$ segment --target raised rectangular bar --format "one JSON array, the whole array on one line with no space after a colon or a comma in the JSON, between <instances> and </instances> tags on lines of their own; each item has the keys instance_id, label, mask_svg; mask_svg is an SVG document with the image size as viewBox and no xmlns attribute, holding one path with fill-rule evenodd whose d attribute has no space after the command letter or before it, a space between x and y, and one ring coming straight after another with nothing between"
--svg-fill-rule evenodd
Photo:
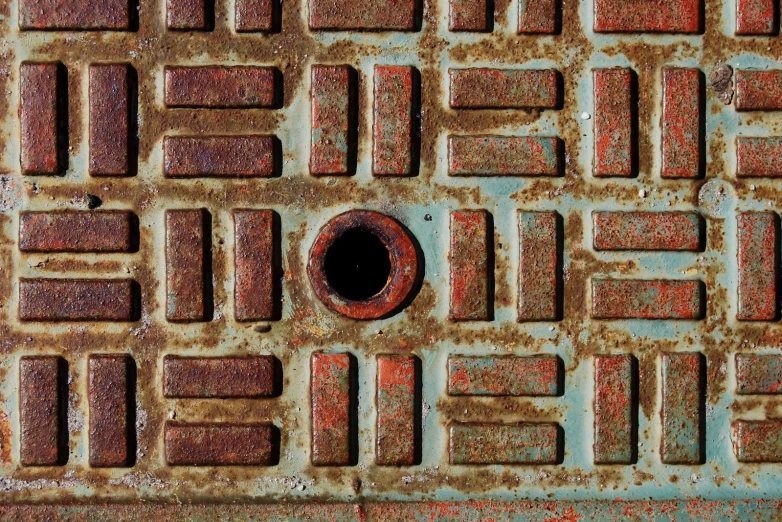
<instances>
[{"instance_id":1,"label":"raised rectangular bar","mask_svg":"<svg viewBox=\"0 0 782 522\"><path fill-rule=\"evenodd\" d=\"M523 34L555 34L557 30L557 10L558 0L519 0L518 23L518 33Z\"/></svg>"},{"instance_id":2,"label":"raised rectangular bar","mask_svg":"<svg viewBox=\"0 0 782 522\"><path fill-rule=\"evenodd\" d=\"M778 313L777 291L778 267L777 245L779 230L779 218L774 212L742 212L737 215L738 235L738 273L737 316L739 320L769 321L776 320Z\"/></svg>"},{"instance_id":3,"label":"raised rectangular bar","mask_svg":"<svg viewBox=\"0 0 782 522\"><path fill-rule=\"evenodd\" d=\"M275 293L275 246L279 239L275 237L274 212L270 210L234 210L235 258L235 285L234 289L235 317L237 321L273 320L276 312Z\"/></svg>"},{"instance_id":4,"label":"raised rectangular bar","mask_svg":"<svg viewBox=\"0 0 782 522\"><path fill-rule=\"evenodd\" d=\"M163 388L164 396L172 398L211 398L268 397L275 395L275 357L269 356L223 357L183 357L172 355L166 355L163 364Z\"/></svg>"},{"instance_id":5,"label":"raised rectangular bar","mask_svg":"<svg viewBox=\"0 0 782 522\"><path fill-rule=\"evenodd\" d=\"M595 32L679 33L697 33L701 31L701 19L700 12L702 0L690 0L642 1L630 3L625 0L594 0L594 23L593 27Z\"/></svg>"},{"instance_id":6,"label":"raised rectangular bar","mask_svg":"<svg viewBox=\"0 0 782 522\"><path fill-rule=\"evenodd\" d=\"M166 463L171 466L265 466L273 464L273 425L269 423L252 423L244 424L222 423L206 423L188 424L177 422L165 422L165 451Z\"/></svg>"},{"instance_id":7,"label":"raised rectangular bar","mask_svg":"<svg viewBox=\"0 0 782 522\"><path fill-rule=\"evenodd\" d=\"M166 177L173 178L208 177L272 177L275 173L274 137L265 135L234 135L232 136L165 136L164 141L164 170Z\"/></svg>"},{"instance_id":8,"label":"raised rectangular bar","mask_svg":"<svg viewBox=\"0 0 782 522\"><path fill-rule=\"evenodd\" d=\"M493 230L489 229L490 215L486 210L474 210L472 211L455 211L450 213L450 249L449 253L450 273L450 300L449 317L453 320L489 320L494 305L489 298L490 275L493 271L493 266L490 266L490 250L493 246Z\"/></svg>"},{"instance_id":9,"label":"raised rectangular bar","mask_svg":"<svg viewBox=\"0 0 782 522\"><path fill-rule=\"evenodd\" d=\"M56 62L50 63L37 63L25 62L20 65L19 115L21 131L20 142L20 160L22 175L58 175L65 166L63 137L67 134L67 128L61 120L62 116L60 106L65 100L60 101L59 96L64 82L62 65Z\"/></svg>"},{"instance_id":10,"label":"raised rectangular bar","mask_svg":"<svg viewBox=\"0 0 782 522\"><path fill-rule=\"evenodd\" d=\"M635 457L635 446L636 442L634 420L634 397L636 382L633 357L629 355L605 355L594 357L595 384L594 423L594 443L593 447L595 464L632 464Z\"/></svg>"},{"instance_id":11,"label":"raised rectangular bar","mask_svg":"<svg viewBox=\"0 0 782 522\"><path fill-rule=\"evenodd\" d=\"M782 110L782 69L762 70L746 70L736 69L735 74L735 104L736 110Z\"/></svg>"},{"instance_id":12,"label":"raised rectangular bar","mask_svg":"<svg viewBox=\"0 0 782 522\"><path fill-rule=\"evenodd\" d=\"M273 108L277 107L276 84L277 70L273 67L249 66L200 66L192 67L166 66L165 71L165 105L170 107L209 108Z\"/></svg>"},{"instance_id":13,"label":"raised rectangular bar","mask_svg":"<svg viewBox=\"0 0 782 522\"><path fill-rule=\"evenodd\" d=\"M126 354L94 354L89 356L88 365L89 431L89 463L91 467L122 467L130 465L135 456L129 454L130 442L128 407L135 408L135 402L130 400L130 368L133 360Z\"/></svg>"},{"instance_id":14,"label":"raised rectangular bar","mask_svg":"<svg viewBox=\"0 0 782 522\"><path fill-rule=\"evenodd\" d=\"M667 353L662 355L662 407L661 411L662 433L661 456L662 462L666 464L701 464L704 454L702 440L702 414L704 396L703 391L705 376L701 368L705 367L703 356L699 353Z\"/></svg>"},{"instance_id":15,"label":"raised rectangular bar","mask_svg":"<svg viewBox=\"0 0 782 522\"><path fill-rule=\"evenodd\" d=\"M131 252L134 246L134 223L135 217L132 212L122 211L54 211L50 212L24 212L20 214L19 229L19 250L25 252Z\"/></svg>"},{"instance_id":16,"label":"raised rectangular bar","mask_svg":"<svg viewBox=\"0 0 782 522\"><path fill-rule=\"evenodd\" d=\"M737 393L742 395L763 394L782 394L782 354L756 354L740 353L735 355L737 387Z\"/></svg>"},{"instance_id":17,"label":"raised rectangular bar","mask_svg":"<svg viewBox=\"0 0 782 522\"><path fill-rule=\"evenodd\" d=\"M168 29L173 30L184 30L189 31L204 30L208 30L213 22L208 15L207 0L166 0L166 24Z\"/></svg>"},{"instance_id":18,"label":"raised rectangular bar","mask_svg":"<svg viewBox=\"0 0 782 522\"><path fill-rule=\"evenodd\" d=\"M467 31L480 32L487 31L491 25L493 14L488 12L487 0L449 0L449 31Z\"/></svg>"},{"instance_id":19,"label":"raised rectangular bar","mask_svg":"<svg viewBox=\"0 0 782 522\"><path fill-rule=\"evenodd\" d=\"M519 271L518 282L519 290L517 310L518 321L551 321L559 319L560 297L558 288L559 284L559 227L558 223L559 217L556 212L527 212L519 211L518 216L519 244Z\"/></svg>"},{"instance_id":20,"label":"raised rectangular bar","mask_svg":"<svg viewBox=\"0 0 782 522\"><path fill-rule=\"evenodd\" d=\"M356 144L352 142L350 125L353 96L351 84L352 68L346 65L336 66L314 65L311 70L311 86L312 108L310 166L310 173L318 175L349 174L350 160Z\"/></svg>"},{"instance_id":21,"label":"raised rectangular bar","mask_svg":"<svg viewBox=\"0 0 782 522\"><path fill-rule=\"evenodd\" d=\"M738 137L736 141L737 157L737 177L782 177L782 164L779 160L782 156L782 137L771 137L767 138L755 137Z\"/></svg>"},{"instance_id":22,"label":"raised rectangular bar","mask_svg":"<svg viewBox=\"0 0 782 522\"><path fill-rule=\"evenodd\" d=\"M701 230L702 220L696 212L593 212L593 242L595 250L653 250L676 251L696 251L702 248Z\"/></svg>"},{"instance_id":23,"label":"raised rectangular bar","mask_svg":"<svg viewBox=\"0 0 782 522\"><path fill-rule=\"evenodd\" d=\"M207 235L211 233L206 224L206 209L194 209L192 210L168 210L165 215L166 231L166 317L168 321L177 322L202 321L206 319L206 272L205 259L212 254L206 250Z\"/></svg>"},{"instance_id":24,"label":"raised rectangular bar","mask_svg":"<svg viewBox=\"0 0 782 522\"><path fill-rule=\"evenodd\" d=\"M416 431L416 404L417 358L411 355L378 355L377 360L377 393L376 397L377 421L376 464L396 466L415 464L418 435Z\"/></svg>"},{"instance_id":25,"label":"raised rectangular bar","mask_svg":"<svg viewBox=\"0 0 782 522\"><path fill-rule=\"evenodd\" d=\"M66 4L61 0L19 0L19 27L24 30L130 30L131 24L130 2L126 0L69 0Z\"/></svg>"},{"instance_id":26,"label":"raised rectangular bar","mask_svg":"<svg viewBox=\"0 0 782 522\"><path fill-rule=\"evenodd\" d=\"M559 384L560 380L559 361L557 357L552 355L526 356L465 356L457 355L448 357L448 394L456 396L556 396L561 392Z\"/></svg>"},{"instance_id":27,"label":"raised rectangular bar","mask_svg":"<svg viewBox=\"0 0 782 522\"><path fill-rule=\"evenodd\" d=\"M559 105L559 73L552 69L539 70L523 69L503 69L472 68L468 69L449 69L450 87L450 107L457 109L555 108Z\"/></svg>"},{"instance_id":28,"label":"raised rectangular bar","mask_svg":"<svg viewBox=\"0 0 782 522\"><path fill-rule=\"evenodd\" d=\"M703 163L702 159L701 112L701 96L702 92L701 73L698 69L664 68L663 73L662 158L662 170L661 174L663 178L694 178L700 176Z\"/></svg>"},{"instance_id":29,"label":"raised rectangular bar","mask_svg":"<svg viewBox=\"0 0 782 522\"><path fill-rule=\"evenodd\" d=\"M736 35L773 35L776 29L775 14L775 0L737 0L736 5Z\"/></svg>"},{"instance_id":30,"label":"raised rectangular bar","mask_svg":"<svg viewBox=\"0 0 782 522\"><path fill-rule=\"evenodd\" d=\"M416 29L416 18L417 0L376 0L358 3L351 0L309 0L309 26L311 30L364 31L411 31Z\"/></svg>"},{"instance_id":31,"label":"raised rectangular bar","mask_svg":"<svg viewBox=\"0 0 782 522\"><path fill-rule=\"evenodd\" d=\"M275 29L275 4L274 0L236 0L235 7L235 28L237 32L273 32Z\"/></svg>"},{"instance_id":32,"label":"raised rectangular bar","mask_svg":"<svg viewBox=\"0 0 782 522\"><path fill-rule=\"evenodd\" d=\"M63 376L61 375L62 359L57 356L24 356L19 359L19 375L20 463L25 466L50 466L62 464L62 457L60 449L61 428L61 385Z\"/></svg>"},{"instance_id":33,"label":"raised rectangular bar","mask_svg":"<svg viewBox=\"0 0 782 522\"><path fill-rule=\"evenodd\" d=\"M91 176L129 176L130 172L131 84L131 66L124 64L92 64L89 69L89 168Z\"/></svg>"},{"instance_id":34,"label":"raised rectangular bar","mask_svg":"<svg viewBox=\"0 0 782 522\"><path fill-rule=\"evenodd\" d=\"M318 466L342 466L351 464L351 384L352 374L350 355L346 353L328 354L317 352L312 355L311 362L312 457L312 464Z\"/></svg>"},{"instance_id":35,"label":"raised rectangular bar","mask_svg":"<svg viewBox=\"0 0 782 522\"><path fill-rule=\"evenodd\" d=\"M414 112L413 101L415 84L415 71L413 67L403 66L374 66L374 116L373 139L373 174L378 175L410 175L413 170L413 116Z\"/></svg>"},{"instance_id":36,"label":"raised rectangular bar","mask_svg":"<svg viewBox=\"0 0 782 522\"><path fill-rule=\"evenodd\" d=\"M135 319L134 300L134 281L129 279L19 279L19 319L25 321L131 321Z\"/></svg>"},{"instance_id":37,"label":"raised rectangular bar","mask_svg":"<svg viewBox=\"0 0 782 522\"><path fill-rule=\"evenodd\" d=\"M479 423L472 424L452 423L449 427L450 448L449 455L451 464L555 464L559 462L559 426L553 423L533 423L501 424Z\"/></svg>"},{"instance_id":38,"label":"raised rectangular bar","mask_svg":"<svg viewBox=\"0 0 782 522\"><path fill-rule=\"evenodd\" d=\"M692 280L628 280L592 279L592 317L598 319L703 319L703 302L705 298L702 282Z\"/></svg>"},{"instance_id":39,"label":"raised rectangular bar","mask_svg":"<svg viewBox=\"0 0 782 522\"><path fill-rule=\"evenodd\" d=\"M633 130L633 95L632 91L633 73L631 69L620 68L593 70L595 112L594 117L594 162L593 167L595 176L632 176L634 172L634 143L635 138Z\"/></svg>"},{"instance_id":40,"label":"raised rectangular bar","mask_svg":"<svg viewBox=\"0 0 782 522\"><path fill-rule=\"evenodd\" d=\"M561 159L564 151L559 139L555 137L516 137L494 136L453 136L449 137L449 175L456 176L559 176L561 169Z\"/></svg>"},{"instance_id":41,"label":"raised rectangular bar","mask_svg":"<svg viewBox=\"0 0 782 522\"><path fill-rule=\"evenodd\" d=\"M738 420L733 423L731 427L734 451L738 461L744 463L777 463L782 462L782 420L770 420L760 421Z\"/></svg>"}]
</instances>

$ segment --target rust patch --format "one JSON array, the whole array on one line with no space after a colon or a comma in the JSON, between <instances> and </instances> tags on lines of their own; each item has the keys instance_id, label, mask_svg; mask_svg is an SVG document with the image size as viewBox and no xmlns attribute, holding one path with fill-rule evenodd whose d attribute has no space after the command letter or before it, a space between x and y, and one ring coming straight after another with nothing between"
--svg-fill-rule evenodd
<instances>
[{"instance_id":1,"label":"rust patch","mask_svg":"<svg viewBox=\"0 0 782 522\"><path fill-rule=\"evenodd\" d=\"M135 282L127 279L23 279L19 281L19 319L26 321L132 321L135 317Z\"/></svg>"},{"instance_id":2,"label":"rust patch","mask_svg":"<svg viewBox=\"0 0 782 522\"><path fill-rule=\"evenodd\" d=\"M488 320L493 314L493 304L490 300L490 253L493 249L489 242L490 234L489 226L491 222L490 216L485 210L452 212L450 220L451 244L449 259L451 268L450 277L450 300L449 317L454 320Z\"/></svg>"},{"instance_id":3,"label":"rust patch","mask_svg":"<svg viewBox=\"0 0 782 522\"><path fill-rule=\"evenodd\" d=\"M273 452L272 443L273 427L269 424L187 424L176 422L166 422L165 434L166 462L172 466L219 466L223 465L246 466L272 465Z\"/></svg>"},{"instance_id":4,"label":"rust patch","mask_svg":"<svg viewBox=\"0 0 782 522\"><path fill-rule=\"evenodd\" d=\"M135 238L135 217L131 212L117 211L77 212L65 211L63 212L26 212L20 215L19 230L19 250L25 252L129 252L133 250Z\"/></svg>"},{"instance_id":5,"label":"rust patch","mask_svg":"<svg viewBox=\"0 0 782 522\"><path fill-rule=\"evenodd\" d=\"M163 364L163 392L166 397L183 398L218 398L263 397L272 396L275 392L275 358L270 356L234 357L185 357L166 355Z\"/></svg>"},{"instance_id":6,"label":"rust patch","mask_svg":"<svg viewBox=\"0 0 782 522\"><path fill-rule=\"evenodd\" d=\"M351 356L347 354L328 355L321 353L314 353L311 359L312 447L312 463L319 466L326 465L338 466L350 464L352 459L351 436L351 368Z\"/></svg>"},{"instance_id":7,"label":"rust patch","mask_svg":"<svg viewBox=\"0 0 782 522\"><path fill-rule=\"evenodd\" d=\"M207 212L203 209L195 210L170 210L166 212L166 292L167 296L166 317L169 321L202 321L207 319L206 284L208 259L211 259L211 253L207 248L211 231L207 226Z\"/></svg>"},{"instance_id":8,"label":"rust patch","mask_svg":"<svg viewBox=\"0 0 782 522\"><path fill-rule=\"evenodd\" d=\"M413 465L419 459L420 445L419 426L415 416L418 412L416 384L420 379L420 362L415 356L397 355L382 355L377 357L377 385L376 404L378 412L377 425L376 464L381 465Z\"/></svg>"},{"instance_id":9,"label":"rust patch","mask_svg":"<svg viewBox=\"0 0 782 522\"><path fill-rule=\"evenodd\" d=\"M64 138L62 105L60 99L65 71L60 63L25 63L20 66L20 101L19 115L21 130L20 146L21 150L21 168L23 174L32 175L38 174L59 175L65 166Z\"/></svg>"},{"instance_id":10,"label":"rust patch","mask_svg":"<svg viewBox=\"0 0 782 522\"><path fill-rule=\"evenodd\" d=\"M62 377L61 373L62 361L56 356L21 357L19 364L19 378L20 446L20 460L23 465L37 466L61 464L64 456L61 450L61 434L63 429L60 418L62 399L60 395Z\"/></svg>"},{"instance_id":11,"label":"rust patch","mask_svg":"<svg viewBox=\"0 0 782 522\"><path fill-rule=\"evenodd\" d=\"M135 136L131 135L136 128L131 120L131 95L135 71L128 64L96 64L89 67L89 152L90 174L94 176L121 176L133 174L131 163L135 166L136 158L131 158L131 146L135 144Z\"/></svg>"},{"instance_id":12,"label":"rust patch","mask_svg":"<svg viewBox=\"0 0 782 522\"><path fill-rule=\"evenodd\" d=\"M22 29L31 30L52 29L93 30L128 30L131 25L130 3L125 0L69 0L66 5L56 0L19 0L19 24Z\"/></svg>"},{"instance_id":13,"label":"rust patch","mask_svg":"<svg viewBox=\"0 0 782 522\"><path fill-rule=\"evenodd\" d=\"M214 177L269 177L274 175L276 170L275 159L275 136L251 136L168 136L164 139L165 175L171 178Z\"/></svg>"},{"instance_id":14,"label":"rust patch","mask_svg":"<svg viewBox=\"0 0 782 522\"><path fill-rule=\"evenodd\" d=\"M237 66L233 67L216 66L194 67L172 67L165 68L165 102L168 107L216 108L251 107L274 108L278 104L276 81L277 69L270 67Z\"/></svg>"},{"instance_id":15,"label":"rust patch","mask_svg":"<svg viewBox=\"0 0 782 522\"><path fill-rule=\"evenodd\" d=\"M278 271L276 257L279 246L275 224L277 217L273 210L234 210L233 215L234 220L235 248L234 262L236 271L234 294L235 316L238 321L270 320L277 318L279 306Z\"/></svg>"},{"instance_id":16,"label":"rust patch","mask_svg":"<svg viewBox=\"0 0 782 522\"><path fill-rule=\"evenodd\" d=\"M136 446L132 439L129 424L129 409L135 406L131 400L129 391L133 386L131 380L133 361L127 354L94 354L89 357L88 366L89 424L89 464L93 467L121 467L131 465L135 457L130 450Z\"/></svg>"}]
</instances>

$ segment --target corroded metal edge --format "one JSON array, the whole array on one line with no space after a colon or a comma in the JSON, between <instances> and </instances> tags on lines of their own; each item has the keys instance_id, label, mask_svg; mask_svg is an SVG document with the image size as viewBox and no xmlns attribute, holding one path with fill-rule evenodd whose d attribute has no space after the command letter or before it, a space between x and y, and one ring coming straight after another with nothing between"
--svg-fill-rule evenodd
<instances>
[{"instance_id":1,"label":"corroded metal edge","mask_svg":"<svg viewBox=\"0 0 782 522\"><path fill-rule=\"evenodd\" d=\"M393 503L289 504L252 504L230 505L204 504L189 505L155 504L45 505L0 506L0 518L21 521L55 520L66 521L97 520L133 521L156 520L220 521L224 520L259 521L299 521L364 522L378 520L386 522L405 521L482 521L487 520L516 522L590 520L598 521L629 520L696 520L704 522L722 520L782 520L782 501L753 499L733 501L680 500L627 502L623 501L498 502L486 501L469 502Z\"/></svg>"}]
</instances>

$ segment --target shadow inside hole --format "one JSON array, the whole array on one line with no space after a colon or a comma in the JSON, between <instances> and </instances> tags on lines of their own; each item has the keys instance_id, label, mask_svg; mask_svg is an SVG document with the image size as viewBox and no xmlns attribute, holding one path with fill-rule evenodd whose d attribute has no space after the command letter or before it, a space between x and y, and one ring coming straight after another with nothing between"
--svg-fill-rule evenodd
<instances>
[{"instance_id":1,"label":"shadow inside hole","mask_svg":"<svg viewBox=\"0 0 782 522\"><path fill-rule=\"evenodd\" d=\"M324 262L324 271L329 285L339 294L346 299L357 301L366 300L380 293L388 283L391 273L391 260L389 251L385 244L372 232L358 228L347 231L334 242L327 251Z\"/></svg>"}]
</instances>

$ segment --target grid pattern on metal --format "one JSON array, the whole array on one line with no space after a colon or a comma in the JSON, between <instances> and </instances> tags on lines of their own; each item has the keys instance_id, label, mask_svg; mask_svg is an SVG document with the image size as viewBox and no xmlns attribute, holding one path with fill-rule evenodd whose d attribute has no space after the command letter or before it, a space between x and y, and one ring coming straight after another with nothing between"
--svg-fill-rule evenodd
<instances>
[{"instance_id":1,"label":"grid pattern on metal","mask_svg":"<svg viewBox=\"0 0 782 522\"><path fill-rule=\"evenodd\" d=\"M778 2L742 0L624 0L371 0L214 0L13 0L0 6L0 368L0 486L9 501L126 500L484 500L737 499L780 496L782 355L779 290L779 213L782 142L782 52ZM326 278L329 251L346 232L357 228L374 234L390 252L388 284L365 300L342 296Z\"/></svg>"}]
</instances>

